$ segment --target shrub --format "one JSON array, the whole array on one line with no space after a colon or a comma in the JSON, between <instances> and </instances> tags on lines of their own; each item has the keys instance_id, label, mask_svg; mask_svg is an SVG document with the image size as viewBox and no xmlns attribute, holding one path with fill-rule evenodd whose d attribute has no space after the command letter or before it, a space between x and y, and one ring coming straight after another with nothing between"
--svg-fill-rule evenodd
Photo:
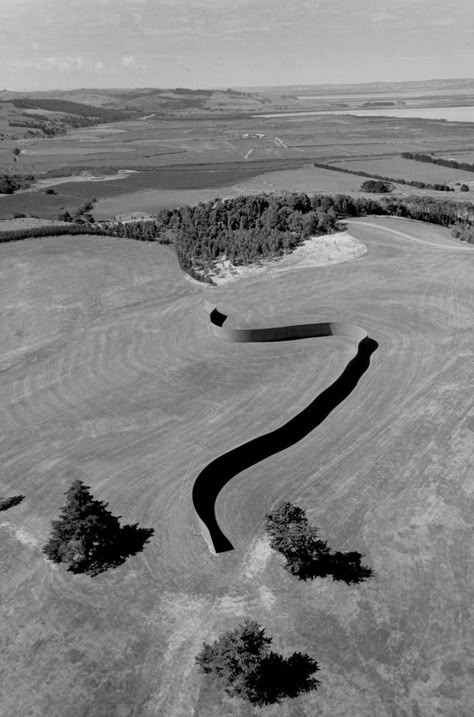
<instances>
[{"instance_id":1,"label":"shrub","mask_svg":"<svg viewBox=\"0 0 474 717\"><path fill-rule=\"evenodd\" d=\"M222 635L211 645L205 643L196 660L201 671L212 676L228 695L242 698L254 704L261 706L280 702L284 697L295 697L302 693L317 689L319 682L313 675L319 670L317 662L307 655L295 651L288 659L270 650L272 639L265 635L265 631L256 621L246 620L240 626Z\"/></svg>"},{"instance_id":2,"label":"shrub","mask_svg":"<svg viewBox=\"0 0 474 717\"><path fill-rule=\"evenodd\" d=\"M343 553L339 552L331 553L327 543L319 538L317 528L310 525L304 510L287 502L281 504L272 512L265 516L266 530L271 539L271 547L281 553L286 559L285 568L292 574L304 580L331 575L334 581L343 581L348 584L359 583L371 577L373 573L372 569L361 564L362 555L357 552Z\"/></svg>"},{"instance_id":3,"label":"shrub","mask_svg":"<svg viewBox=\"0 0 474 717\"><path fill-rule=\"evenodd\" d=\"M393 189L393 185L389 182L384 181L380 180L368 180L363 182L360 188L361 191L373 193L390 193Z\"/></svg>"}]
</instances>

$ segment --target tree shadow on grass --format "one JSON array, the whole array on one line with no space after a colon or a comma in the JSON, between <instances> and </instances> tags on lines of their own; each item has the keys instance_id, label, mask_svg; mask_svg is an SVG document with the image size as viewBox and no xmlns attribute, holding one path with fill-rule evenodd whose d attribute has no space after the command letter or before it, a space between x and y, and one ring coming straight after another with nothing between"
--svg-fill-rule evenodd
<instances>
[{"instance_id":1,"label":"tree shadow on grass","mask_svg":"<svg viewBox=\"0 0 474 717\"><path fill-rule=\"evenodd\" d=\"M138 527L138 523L121 526L114 539L106 544L98 545L86 556L79 551L76 558L69 563L68 570L76 574L86 574L90 576L95 576L104 572L122 565L128 557L136 555L144 550L146 544L154 533L154 529Z\"/></svg>"},{"instance_id":2,"label":"tree shadow on grass","mask_svg":"<svg viewBox=\"0 0 474 717\"><path fill-rule=\"evenodd\" d=\"M373 577L374 573L373 569L367 566L361 564L362 555L358 552L351 552L343 553L337 552L303 558L300 562L296 563L288 561L286 568L294 575L302 580L310 580L319 577L324 578L330 576L337 582L344 582L348 585L359 584Z\"/></svg>"},{"instance_id":3,"label":"tree shadow on grass","mask_svg":"<svg viewBox=\"0 0 474 717\"><path fill-rule=\"evenodd\" d=\"M21 495L16 495L0 500L0 511L4 511L9 509L17 505L23 501L25 496Z\"/></svg>"},{"instance_id":4,"label":"tree shadow on grass","mask_svg":"<svg viewBox=\"0 0 474 717\"><path fill-rule=\"evenodd\" d=\"M278 703L285 698L294 698L300 695L317 689L320 683L313 675L319 668L318 663L308 655L297 652L293 653L288 659L277 653L271 652L263 658L255 671L247 697L251 703L261 706Z\"/></svg>"}]
</instances>

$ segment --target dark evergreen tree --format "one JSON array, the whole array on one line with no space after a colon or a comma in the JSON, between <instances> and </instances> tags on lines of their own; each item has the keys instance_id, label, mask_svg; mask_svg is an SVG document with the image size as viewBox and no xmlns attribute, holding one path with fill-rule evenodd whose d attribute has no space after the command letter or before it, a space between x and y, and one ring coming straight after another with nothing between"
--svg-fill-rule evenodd
<instances>
[{"instance_id":1,"label":"dark evergreen tree","mask_svg":"<svg viewBox=\"0 0 474 717\"><path fill-rule=\"evenodd\" d=\"M134 554L140 550L154 531L149 529L139 529L136 525L120 527L119 517L114 516L107 508L107 504L93 497L88 486L76 479L66 493L67 499L62 509L60 518L52 523L52 535L42 551L54 562L67 564L69 570L75 573L84 573L95 575L109 567L113 567L122 563L127 555Z\"/></svg>"},{"instance_id":2,"label":"dark evergreen tree","mask_svg":"<svg viewBox=\"0 0 474 717\"><path fill-rule=\"evenodd\" d=\"M240 697L258 705L272 704L286 697L294 697L301 693L316 689L319 683L313 675L319 668L317 662L308 656L296 652L288 658L270 651L272 639L265 635L265 631L256 621L246 620L240 626L222 635L211 645L205 643L196 660L202 672L213 676L221 687L231 696Z\"/></svg>"}]
</instances>

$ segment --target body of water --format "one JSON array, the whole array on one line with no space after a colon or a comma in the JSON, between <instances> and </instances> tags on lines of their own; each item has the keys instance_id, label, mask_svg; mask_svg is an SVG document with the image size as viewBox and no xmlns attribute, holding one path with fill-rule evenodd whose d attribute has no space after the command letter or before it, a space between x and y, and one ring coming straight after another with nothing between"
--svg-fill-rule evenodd
<instances>
[{"instance_id":1,"label":"body of water","mask_svg":"<svg viewBox=\"0 0 474 717\"><path fill-rule=\"evenodd\" d=\"M381 117L412 118L442 120L454 122L474 122L474 106L466 106L462 107L396 108L384 108L361 110L355 110L347 109L343 110L287 112L258 115L252 117L267 118L306 116L337 115L349 115L363 117Z\"/></svg>"}]
</instances>

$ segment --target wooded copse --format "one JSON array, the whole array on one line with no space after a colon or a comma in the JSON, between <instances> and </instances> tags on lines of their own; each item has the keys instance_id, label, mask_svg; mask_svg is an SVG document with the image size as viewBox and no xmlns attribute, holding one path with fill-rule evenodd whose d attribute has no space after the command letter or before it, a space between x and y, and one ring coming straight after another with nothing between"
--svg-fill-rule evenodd
<instances>
[{"instance_id":1,"label":"wooded copse","mask_svg":"<svg viewBox=\"0 0 474 717\"><path fill-rule=\"evenodd\" d=\"M126 223L116 222L72 223L0 232L0 243L36 237L86 234L125 238L143 241L155 241L173 246L183 270L202 279L199 271L212 265L217 258L225 256L235 265L250 264L260 260L280 256L292 250L308 237L331 233L337 230L337 223L347 217L356 217L374 214L409 218L448 227L454 227L462 240L474 224L474 204L424 196L401 197L382 196L376 200L368 197L356 197L340 194L334 196L318 194L311 196L301 193L284 193L243 196L225 200L217 199L191 206L159 210L153 219Z\"/></svg>"}]
</instances>

